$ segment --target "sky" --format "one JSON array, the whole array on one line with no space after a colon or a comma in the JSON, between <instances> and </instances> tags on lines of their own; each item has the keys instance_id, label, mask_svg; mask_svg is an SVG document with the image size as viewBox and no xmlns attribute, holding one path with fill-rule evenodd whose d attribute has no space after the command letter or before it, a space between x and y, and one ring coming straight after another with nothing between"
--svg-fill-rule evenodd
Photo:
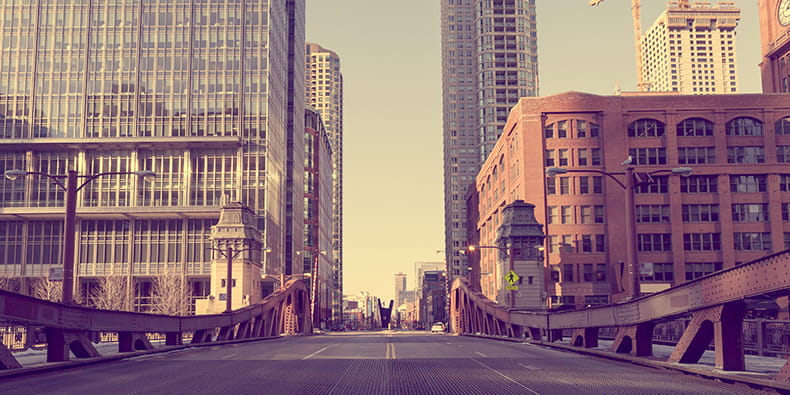
<instances>
[{"instance_id":1,"label":"sky","mask_svg":"<svg viewBox=\"0 0 790 395\"><path fill-rule=\"evenodd\" d=\"M394 298L394 274L401 272L408 274L408 288L414 288L415 262L436 262L444 260L440 4L440 0L307 0L306 38L336 52L340 57L344 83L344 294L355 294L364 290L382 299L383 304ZM587 6L587 0L537 0L539 90L541 97L573 90L611 96L619 82L621 91L636 91L636 78L631 8L629 0L609 0L596 7ZM743 12L736 33L740 93L760 93L759 64L761 58L757 0L733 0ZM665 8L664 0L642 0L642 29L649 27Z\"/></svg>"}]
</instances>

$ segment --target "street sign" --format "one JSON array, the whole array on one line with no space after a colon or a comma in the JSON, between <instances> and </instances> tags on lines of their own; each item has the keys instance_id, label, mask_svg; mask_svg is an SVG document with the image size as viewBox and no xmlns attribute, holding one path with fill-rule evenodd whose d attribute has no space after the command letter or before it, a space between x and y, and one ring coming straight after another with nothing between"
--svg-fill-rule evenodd
<instances>
[{"instance_id":1,"label":"street sign","mask_svg":"<svg viewBox=\"0 0 790 395\"><path fill-rule=\"evenodd\" d=\"M512 286L518 282L520 278L513 270L510 270L504 277L505 281L511 286Z\"/></svg>"},{"instance_id":2,"label":"street sign","mask_svg":"<svg viewBox=\"0 0 790 395\"><path fill-rule=\"evenodd\" d=\"M49 273L48 280L51 281L63 281L63 271L62 267L52 267L49 269Z\"/></svg>"},{"instance_id":3,"label":"street sign","mask_svg":"<svg viewBox=\"0 0 790 395\"><path fill-rule=\"evenodd\" d=\"M517 291L519 287L517 286L505 286L506 290L511 291Z\"/></svg>"}]
</instances>

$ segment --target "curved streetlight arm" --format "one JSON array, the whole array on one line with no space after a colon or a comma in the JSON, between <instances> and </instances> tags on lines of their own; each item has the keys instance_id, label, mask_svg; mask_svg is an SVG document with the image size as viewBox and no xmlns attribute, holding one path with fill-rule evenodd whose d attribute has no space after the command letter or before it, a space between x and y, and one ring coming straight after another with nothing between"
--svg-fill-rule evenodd
<instances>
[{"instance_id":1,"label":"curved streetlight arm","mask_svg":"<svg viewBox=\"0 0 790 395\"><path fill-rule=\"evenodd\" d=\"M567 169L560 167L550 167L545 170L547 176L553 177L560 174L571 173L596 173L604 175L611 179L624 189L626 189L626 185L614 176L617 175L622 175L626 174L621 172L611 173L600 170L595 169L575 170L571 169Z\"/></svg>"},{"instance_id":2,"label":"curved streetlight arm","mask_svg":"<svg viewBox=\"0 0 790 395\"><path fill-rule=\"evenodd\" d=\"M86 179L80 185L76 187L76 191L78 191L95 179L102 176L111 175L135 175L144 177L145 180L150 180L157 176L155 172L148 170L141 170L139 171L117 172L105 172L91 175L83 176L77 176ZM37 174L42 174L40 173L34 173ZM35 174L31 172L30 174Z\"/></svg>"},{"instance_id":3,"label":"curved streetlight arm","mask_svg":"<svg viewBox=\"0 0 790 395\"><path fill-rule=\"evenodd\" d=\"M21 177L24 177L28 175L38 175L46 177L50 179L57 185L65 191L67 188L65 184L59 178L66 178L66 175L62 175L56 176L41 172L30 171L11 169L13 170L6 170L3 175L8 179L13 181Z\"/></svg>"}]
</instances>

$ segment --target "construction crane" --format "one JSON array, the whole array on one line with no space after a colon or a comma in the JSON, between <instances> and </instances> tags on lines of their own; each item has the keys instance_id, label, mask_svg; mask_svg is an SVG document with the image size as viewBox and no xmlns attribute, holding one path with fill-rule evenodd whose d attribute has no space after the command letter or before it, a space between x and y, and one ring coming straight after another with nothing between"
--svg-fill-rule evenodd
<instances>
[{"instance_id":1,"label":"construction crane","mask_svg":"<svg viewBox=\"0 0 790 395\"><path fill-rule=\"evenodd\" d=\"M634 34L636 67L637 79L637 86L639 91L645 91L649 89L650 83L643 80L642 41L641 7L640 0L632 0L631 8L632 12ZM679 8L690 8L689 0L679 0L675 2ZM589 6L596 6L606 0L589 0Z\"/></svg>"},{"instance_id":2,"label":"construction crane","mask_svg":"<svg viewBox=\"0 0 790 395\"><path fill-rule=\"evenodd\" d=\"M642 47L641 43L642 35L641 12L641 5L640 0L632 0L631 8L632 12L634 33L635 51L637 82L637 87L639 91L643 91L647 90L647 84L643 81L642 68ZM589 6L596 6L606 0L589 0Z\"/></svg>"}]
</instances>

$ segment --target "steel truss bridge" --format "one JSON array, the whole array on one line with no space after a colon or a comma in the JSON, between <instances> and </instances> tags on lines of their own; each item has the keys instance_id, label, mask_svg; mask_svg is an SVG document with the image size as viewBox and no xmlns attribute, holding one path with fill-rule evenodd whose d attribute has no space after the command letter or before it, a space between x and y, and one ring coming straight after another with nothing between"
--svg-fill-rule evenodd
<instances>
[{"instance_id":1,"label":"steel truss bridge","mask_svg":"<svg viewBox=\"0 0 790 395\"><path fill-rule=\"evenodd\" d=\"M563 341L562 331L571 331L570 346L584 348L598 347L599 328L617 327L617 333L611 347L611 351L644 357L652 355L653 329L657 323L690 316L690 321L667 362L676 363L697 363L713 339L716 368L727 371L745 371L743 335L743 323L746 307L745 299L762 295L777 297L790 295L790 249L744 264L708 275L658 293L622 303L561 312L531 311L511 309L490 300L478 291L472 289L462 279L456 279L450 290L450 309L453 331L458 334L472 334L526 339L536 342L548 342ZM783 382L790 382L790 359L774 379Z\"/></svg>"},{"instance_id":2,"label":"steel truss bridge","mask_svg":"<svg viewBox=\"0 0 790 395\"><path fill-rule=\"evenodd\" d=\"M152 334L164 334L165 346L182 346L186 334L191 334L190 344L291 335L312 332L308 289L305 282L297 279L287 282L285 286L267 297L260 303L222 314L190 316L169 316L117 311L99 310L50 302L11 292L0 290L0 320L8 325L16 325L42 329L45 334L47 362L68 361L71 352L78 358L90 358L101 356L91 342L91 335L100 332L117 334L119 352L127 352L154 349L148 337ZM14 369L22 367L4 344L0 343L0 369ZM27 344L35 342L35 336L28 335Z\"/></svg>"}]
</instances>

